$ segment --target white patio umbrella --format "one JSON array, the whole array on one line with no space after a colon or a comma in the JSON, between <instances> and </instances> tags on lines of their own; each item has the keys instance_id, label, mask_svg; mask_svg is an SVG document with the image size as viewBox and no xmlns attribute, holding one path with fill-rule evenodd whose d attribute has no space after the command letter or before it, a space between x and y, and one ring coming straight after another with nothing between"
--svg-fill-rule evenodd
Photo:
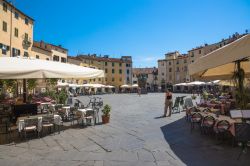
<instances>
[{"instance_id":1,"label":"white patio umbrella","mask_svg":"<svg viewBox=\"0 0 250 166\"><path fill-rule=\"evenodd\" d=\"M24 79L24 84L23 82L24 88L24 102L26 102L26 83L25 79L44 78L76 78L89 79L93 78L104 77L104 72L101 70L83 67L75 65L56 62L44 60L24 58L8 57L1 57L0 60L0 79Z\"/></svg>"},{"instance_id":2,"label":"white patio umbrella","mask_svg":"<svg viewBox=\"0 0 250 166\"><path fill-rule=\"evenodd\" d=\"M57 82L57 87L68 87L69 85L69 83L63 82Z\"/></svg>"},{"instance_id":3,"label":"white patio umbrella","mask_svg":"<svg viewBox=\"0 0 250 166\"><path fill-rule=\"evenodd\" d=\"M130 86L126 84L119 86L122 88L130 88Z\"/></svg>"},{"instance_id":4,"label":"white patio umbrella","mask_svg":"<svg viewBox=\"0 0 250 166\"><path fill-rule=\"evenodd\" d=\"M189 86L193 86L198 85L199 86L200 85L204 85L205 83L206 82L197 81L193 81L195 82L190 82L185 85Z\"/></svg>"},{"instance_id":5,"label":"white patio umbrella","mask_svg":"<svg viewBox=\"0 0 250 166\"><path fill-rule=\"evenodd\" d=\"M187 83L178 83L180 84L176 84L173 86L187 86Z\"/></svg>"},{"instance_id":6,"label":"white patio umbrella","mask_svg":"<svg viewBox=\"0 0 250 166\"><path fill-rule=\"evenodd\" d=\"M110 88L110 89L114 88L114 86L108 85L106 85L105 88Z\"/></svg>"},{"instance_id":7,"label":"white patio umbrella","mask_svg":"<svg viewBox=\"0 0 250 166\"><path fill-rule=\"evenodd\" d=\"M0 60L0 79L22 79L43 78L77 78L88 79L100 77L104 77L104 72L101 70L78 66L77 65L61 63L57 62L43 60L35 59L28 59L9 57L1 57Z\"/></svg>"},{"instance_id":8,"label":"white patio umbrella","mask_svg":"<svg viewBox=\"0 0 250 166\"><path fill-rule=\"evenodd\" d=\"M138 88L139 87L138 84L133 84L132 87L134 88Z\"/></svg>"}]
</instances>

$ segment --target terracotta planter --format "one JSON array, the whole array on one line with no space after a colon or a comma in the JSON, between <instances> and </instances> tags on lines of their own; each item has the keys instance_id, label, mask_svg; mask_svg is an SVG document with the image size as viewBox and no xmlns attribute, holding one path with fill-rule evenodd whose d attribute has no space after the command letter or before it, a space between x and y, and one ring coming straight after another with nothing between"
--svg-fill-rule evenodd
<instances>
[{"instance_id":1,"label":"terracotta planter","mask_svg":"<svg viewBox=\"0 0 250 166\"><path fill-rule=\"evenodd\" d=\"M110 116L108 116L102 115L102 123L104 124L109 123L110 119Z\"/></svg>"}]
</instances>

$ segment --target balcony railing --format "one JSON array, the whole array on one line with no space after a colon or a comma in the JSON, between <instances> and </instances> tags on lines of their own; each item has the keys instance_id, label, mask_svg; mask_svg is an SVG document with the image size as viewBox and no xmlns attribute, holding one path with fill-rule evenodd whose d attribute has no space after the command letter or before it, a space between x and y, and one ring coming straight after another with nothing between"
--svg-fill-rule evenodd
<instances>
[{"instance_id":1,"label":"balcony railing","mask_svg":"<svg viewBox=\"0 0 250 166\"><path fill-rule=\"evenodd\" d=\"M23 46L28 47L30 47L32 43L30 38L24 38L23 40L23 44L22 42Z\"/></svg>"}]
</instances>

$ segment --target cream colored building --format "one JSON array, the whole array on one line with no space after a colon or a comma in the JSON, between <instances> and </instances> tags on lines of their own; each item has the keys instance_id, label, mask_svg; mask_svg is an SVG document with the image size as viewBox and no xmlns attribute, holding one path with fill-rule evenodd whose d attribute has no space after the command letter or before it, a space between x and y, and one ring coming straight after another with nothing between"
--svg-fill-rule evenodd
<instances>
[{"instance_id":1,"label":"cream colored building","mask_svg":"<svg viewBox=\"0 0 250 166\"><path fill-rule=\"evenodd\" d=\"M85 67L89 67L97 69L103 70L105 74L105 78L100 78L82 81L83 80L77 80L78 83L99 83L108 85L112 85L118 88L122 85L127 84L131 84L132 82L132 58L129 56L124 56L120 58L110 58L107 56L98 56L94 55L80 55L76 57L68 57L68 62L73 64L80 65Z\"/></svg>"},{"instance_id":2,"label":"cream colored building","mask_svg":"<svg viewBox=\"0 0 250 166\"><path fill-rule=\"evenodd\" d=\"M133 73L132 78L133 84L139 84L138 77L141 75L146 78L146 87L147 91L158 91L158 69L154 67L152 68L133 68Z\"/></svg>"},{"instance_id":3,"label":"cream colored building","mask_svg":"<svg viewBox=\"0 0 250 166\"><path fill-rule=\"evenodd\" d=\"M34 20L30 17L25 14L10 3L8 1L4 0L0 0L0 56L9 56L13 57L18 56L25 57L29 57L32 55L33 33Z\"/></svg>"},{"instance_id":4,"label":"cream colored building","mask_svg":"<svg viewBox=\"0 0 250 166\"><path fill-rule=\"evenodd\" d=\"M190 81L188 77L187 78L188 70L188 56L185 54L181 54L177 51L173 52L172 52L165 54L165 59L159 60L158 61L158 83L162 90L164 90L169 87L175 84L184 82L188 82Z\"/></svg>"}]
</instances>

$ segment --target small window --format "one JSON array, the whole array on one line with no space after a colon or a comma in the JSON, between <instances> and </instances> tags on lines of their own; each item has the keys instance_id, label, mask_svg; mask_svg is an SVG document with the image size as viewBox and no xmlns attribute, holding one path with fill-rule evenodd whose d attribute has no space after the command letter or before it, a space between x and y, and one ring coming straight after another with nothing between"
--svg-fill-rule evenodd
<instances>
[{"instance_id":1,"label":"small window","mask_svg":"<svg viewBox=\"0 0 250 166\"><path fill-rule=\"evenodd\" d=\"M162 66L164 66L164 62L162 62Z\"/></svg>"},{"instance_id":2,"label":"small window","mask_svg":"<svg viewBox=\"0 0 250 166\"><path fill-rule=\"evenodd\" d=\"M60 57L59 59L59 56L54 55L53 57L53 61L59 61Z\"/></svg>"},{"instance_id":3,"label":"small window","mask_svg":"<svg viewBox=\"0 0 250 166\"><path fill-rule=\"evenodd\" d=\"M6 13L7 11L7 4L5 3L3 3L3 9Z\"/></svg>"},{"instance_id":4,"label":"small window","mask_svg":"<svg viewBox=\"0 0 250 166\"><path fill-rule=\"evenodd\" d=\"M129 77L127 77L127 81L130 81Z\"/></svg>"},{"instance_id":5,"label":"small window","mask_svg":"<svg viewBox=\"0 0 250 166\"><path fill-rule=\"evenodd\" d=\"M105 66L109 65L107 64L109 63L105 62Z\"/></svg>"},{"instance_id":6,"label":"small window","mask_svg":"<svg viewBox=\"0 0 250 166\"><path fill-rule=\"evenodd\" d=\"M194 57L194 52L191 52L191 57Z\"/></svg>"},{"instance_id":7,"label":"small window","mask_svg":"<svg viewBox=\"0 0 250 166\"><path fill-rule=\"evenodd\" d=\"M179 64L179 61L177 60L176 64Z\"/></svg>"},{"instance_id":8,"label":"small window","mask_svg":"<svg viewBox=\"0 0 250 166\"><path fill-rule=\"evenodd\" d=\"M49 61L49 58L46 58L47 61Z\"/></svg>"},{"instance_id":9,"label":"small window","mask_svg":"<svg viewBox=\"0 0 250 166\"><path fill-rule=\"evenodd\" d=\"M28 41L28 34L26 32L24 37L26 41L27 39Z\"/></svg>"},{"instance_id":10,"label":"small window","mask_svg":"<svg viewBox=\"0 0 250 166\"><path fill-rule=\"evenodd\" d=\"M28 51L27 53L25 50L24 55L24 57L29 57Z\"/></svg>"},{"instance_id":11,"label":"small window","mask_svg":"<svg viewBox=\"0 0 250 166\"><path fill-rule=\"evenodd\" d=\"M15 12L15 18L18 19L19 19L19 13L17 12Z\"/></svg>"},{"instance_id":12,"label":"small window","mask_svg":"<svg viewBox=\"0 0 250 166\"><path fill-rule=\"evenodd\" d=\"M164 76L164 73L162 73L162 76Z\"/></svg>"},{"instance_id":13,"label":"small window","mask_svg":"<svg viewBox=\"0 0 250 166\"><path fill-rule=\"evenodd\" d=\"M201 54L201 50L199 50L199 54Z\"/></svg>"},{"instance_id":14,"label":"small window","mask_svg":"<svg viewBox=\"0 0 250 166\"><path fill-rule=\"evenodd\" d=\"M3 23L3 27L2 27L4 32L7 32L7 24L4 20Z\"/></svg>"},{"instance_id":15,"label":"small window","mask_svg":"<svg viewBox=\"0 0 250 166\"><path fill-rule=\"evenodd\" d=\"M171 65L171 62L169 60L169 65Z\"/></svg>"},{"instance_id":16,"label":"small window","mask_svg":"<svg viewBox=\"0 0 250 166\"><path fill-rule=\"evenodd\" d=\"M116 81L115 80L115 78L112 78L112 82Z\"/></svg>"},{"instance_id":17,"label":"small window","mask_svg":"<svg viewBox=\"0 0 250 166\"><path fill-rule=\"evenodd\" d=\"M38 54L37 56L36 54L36 59L40 59Z\"/></svg>"},{"instance_id":18,"label":"small window","mask_svg":"<svg viewBox=\"0 0 250 166\"><path fill-rule=\"evenodd\" d=\"M105 78L105 82L106 81L109 79Z\"/></svg>"},{"instance_id":19,"label":"small window","mask_svg":"<svg viewBox=\"0 0 250 166\"><path fill-rule=\"evenodd\" d=\"M114 67L114 62L112 62L112 67Z\"/></svg>"},{"instance_id":20,"label":"small window","mask_svg":"<svg viewBox=\"0 0 250 166\"><path fill-rule=\"evenodd\" d=\"M122 63L119 63L120 68L122 65Z\"/></svg>"},{"instance_id":21,"label":"small window","mask_svg":"<svg viewBox=\"0 0 250 166\"><path fill-rule=\"evenodd\" d=\"M25 24L28 25L29 23L29 19L27 18L25 18Z\"/></svg>"},{"instance_id":22,"label":"small window","mask_svg":"<svg viewBox=\"0 0 250 166\"><path fill-rule=\"evenodd\" d=\"M105 69L105 73L108 73L108 69Z\"/></svg>"},{"instance_id":23,"label":"small window","mask_svg":"<svg viewBox=\"0 0 250 166\"><path fill-rule=\"evenodd\" d=\"M119 74L122 74L122 69L119 69Z\"/></svg>"},{"instance_id":24,"label":"small window","mask_svg":"<svg viewBox=\"0 0 250 166\"><path fill-rule=\"evenodd\" d=\"M99 78L98 80L100 83L101 79L101 78Z\"/></svg>"},{"instance_id":25,"label":"small window","mask_svg":"<svg viewBox=\"0 0 250 166\"><path fill-rule=\"evenodd\" d=\"M172 72L172 68L169 68L169 72Z\"/></svg>"},{"instance_id":26,"label":"small window","mask_svg":"<svg viewBox=\"0 0 250 166\"><path fill-rule=\"evenodd\" d=\"M122 78L119 78L119 81L122 82Z\"/></svg>"},{"instance_id":27,"label":"small window","mask_svg":"<svg viewBox=\"0 0 250 166\"><path fill-rule=\"evenodd\" d=\"M177 66L176 72L180 72L179 66L178 68Z\"/></svg>"},{"instance_id":28,"label":"small window","mask_svg":"<svg viewBox=\"0 0 250 166\"><path fill-rule=\"evenodd\" d=\"M188 60L184 59L184 63L187 63L187 61Z\"/></svg>"},{"instance_id":29,"label":"small window","mask_svg":"<svg viewBox=\"0 0 250 166\"><path fill-rule=\"evenodd\" d=\"M18 37L18 30L19 29L15 28L14 33L15 37Z\"/></svg>"},{"instance_id":30,"label":"small window","mask_svg":"<svg viewBox=\"0 0 250 166\"><path fill-rule=\"evenodd\" d=\"M67 59L63 57L61 57L61 61L62 63L66 63L67 61Z\"/></svg>"},{"instance_id":31,"label":"small window","mask_svg":"<svg viewBox=\"0 0 250 166\"><path fill-rule=\"evenodd\" d=\"M131 73L129 72L131 71L127 70L127 74Z\"/></svg>"},{"instance_id":32,"label":"small window","mask_svg":"<svg viewBox=\"0 0 250 166\"><path fill-rule=\"evenodd\" d=\"M113 75L115 72L115 70L113 68L112 71Z\"/></svg>"}]
</instances>

